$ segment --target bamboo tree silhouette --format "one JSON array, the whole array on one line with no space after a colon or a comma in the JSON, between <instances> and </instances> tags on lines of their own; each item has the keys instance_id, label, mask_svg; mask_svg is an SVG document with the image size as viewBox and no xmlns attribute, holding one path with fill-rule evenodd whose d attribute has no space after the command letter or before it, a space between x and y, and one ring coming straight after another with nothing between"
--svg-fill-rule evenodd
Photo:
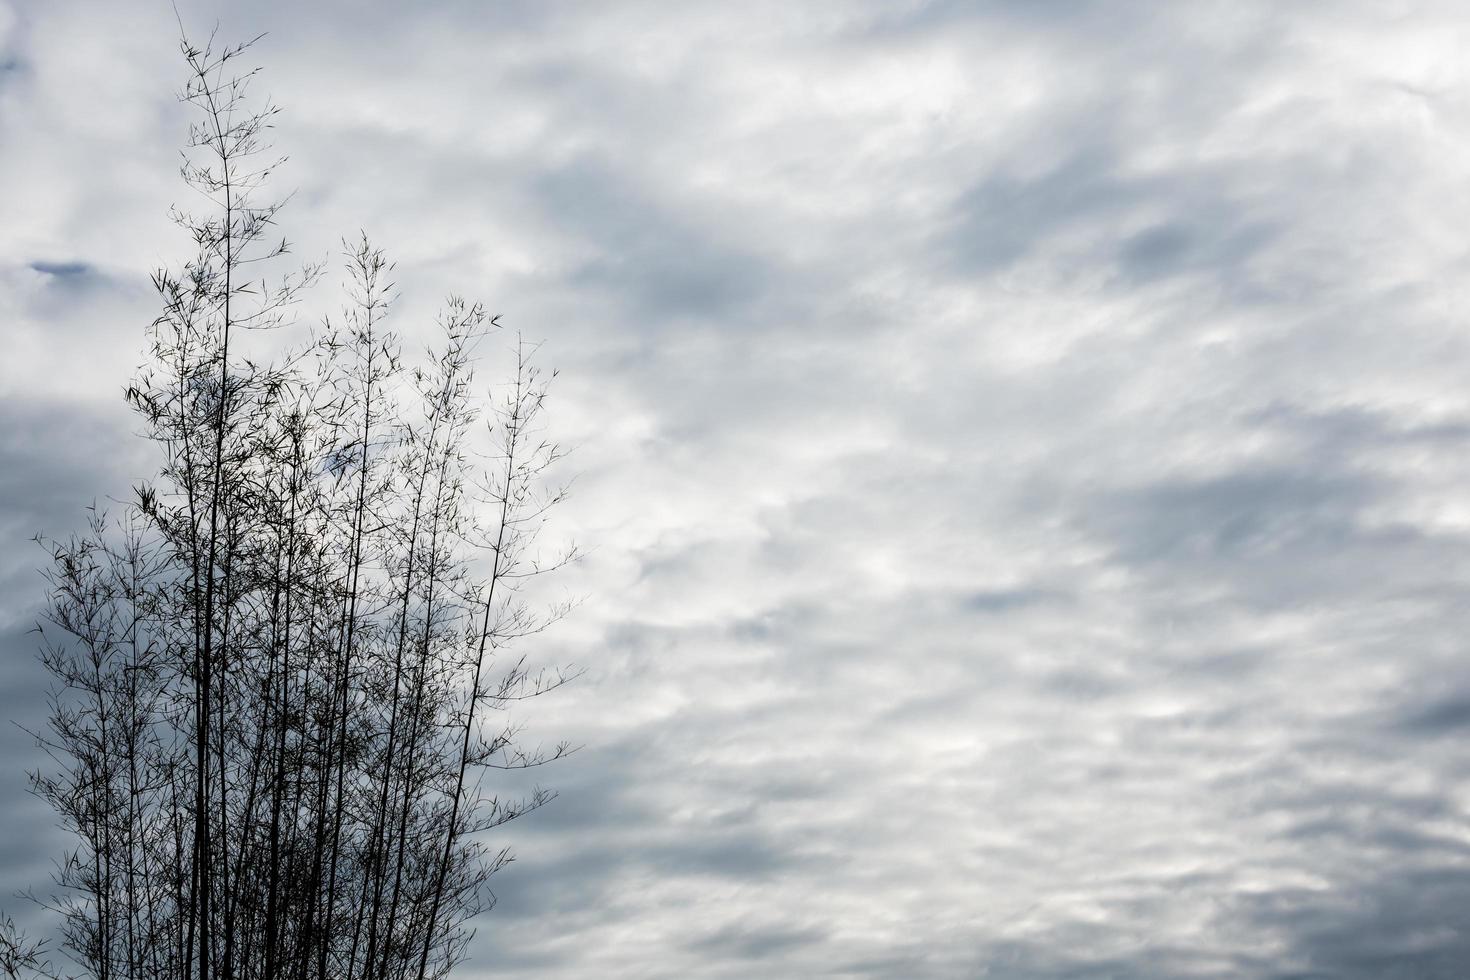
<instances>
[{"instance_id":1,"label":"bamboo tree silhouette","mask_svg":"<svg viewBox=\"0 0 1470 980\"><path fill-rule=\"evenodd\" d=\"M48 728L36 736L52 762L31 774L33 790L53 806L76 843L57 868L58 894L41 901L61 916L60 945L86 977L195 980L442 978L463 958L471 917L494 904L486 883L511 857L484 834L547 803L553 794L538 788L520 799L485 794L475 772L536 767L567 755L570 745L526 748L517 722L489 724L519 702L552 691L576 675L570 668L534 670L509 650L565 615L568 605L533 606L522 586L576 558L574 550L544 553L538 535L565 492L545 480L562 451L539 433L550 376L534 366L535 346L516 340L512 376L482 415L473 377L478 350L501 329L483 306L451 296L438 320L439 339L422 357L406 358L393 323L392 263L365 235L343 245L348 277L344 313L270 361L248 355L249 334L290 324L299 299L325 275L319 263L273 279L268 273L291 249L275 228L286 199L270 197L272 105L252 105L249 72L235 69L254 42L225 47L181 44L189 75L181 99L196 111L180 173L204 203L198 212L173 212L196 246L189 261L152 277L164 309L149 330L146 362L124 394L162 460L157 476L111 513L94 508L85 533L46 544L51 599L39 629L43 663L54 679ZM56 976L46 949L0 920L0 976Z\"/></svg>"}]
</instances>

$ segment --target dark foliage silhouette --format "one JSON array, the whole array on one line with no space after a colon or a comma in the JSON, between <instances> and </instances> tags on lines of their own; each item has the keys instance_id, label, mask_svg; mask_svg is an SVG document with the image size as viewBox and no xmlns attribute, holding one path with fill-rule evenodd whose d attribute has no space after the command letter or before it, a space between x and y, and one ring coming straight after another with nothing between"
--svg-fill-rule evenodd
<instances>
[{"instance_id":1,"label":"dark foliage silhouette","mask_svg":"<svg viewBox=\"0 0 1470 980\"><path fill-rule=\"evenodd\" d=\"M512 648L566 612L525 598L526 582L573 559L569 551L540 557L538 535L563 493L543 479L560 454L538 425L551 377L535 368L532 345L511 342L512 376L481 405L473 381L476 350L499 326L482 306L451 297L439 318L436 346L410 359L392 329L392 265L365 236L345 244L348 293L344 312L269 359L251 354L252 333L288 325L301 295L325 276L322 264L270 278L289 248L276 229L283 199L269 196L268 179L279 163L267 142L276 107L251 104L251 72L236 68L251 46L183 43L189 78L181 97L196 112L181 173L201 209L173 214L195 245L190 260L153 276L164 309L149 331L146 359L125 398L162 461L156 477L109 511L94 508L86 533L46 544L51 601L40 627L43 663L54 679L49 729L37 734L52 763L32 775L33 789L53 806L76 843L59 865L56 894L40 900L60 915L59 947L87 977L210 979L440 978L462 958L475 915L493 902L486 881L511 858L484 833L547 803L548 791L512 798L494 794L491 770L535 767L566 755L569 746L527 747L507 709L567 682L568 670L533 671ZM0 922L0 973L56 976L45 950Z\"/></svg>"}]
</instances>

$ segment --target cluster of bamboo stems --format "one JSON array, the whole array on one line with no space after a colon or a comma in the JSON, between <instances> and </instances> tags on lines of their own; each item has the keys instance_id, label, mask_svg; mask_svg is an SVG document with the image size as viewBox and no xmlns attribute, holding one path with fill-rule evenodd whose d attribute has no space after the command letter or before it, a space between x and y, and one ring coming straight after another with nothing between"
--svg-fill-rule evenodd
<instances>
[{"instance_id":1,"label":"cluster of bamboo stems","mask_svg":"<svg viewBox=\"0 0 1470 980\"><path fill-rule=\"evenodd\" d=\"M567 670L533 670L507 650L566 611L530 603L524 582L571 560L569 551L539 559L538 533L562 492L545 484L544 472L561 454L538 424L550 378L533 366L533 347L516 342L514 373L483 410L474 394L475 348L499 326L482 307L451 297L439 319L442 337L423 358L407 359L389 326L392 266L365 237L345 248L350 282L345 313L267 364L242 354L247 332L286 323L301 292L321 277L320 265L269 285L253 268L288 251L273 231L281 200L264 201L272 107L250 108L247 74L233 69L247 47L185 46L191 76L182 98L198 110L182 175L206 202L202 214L176 212L198 249L183 268L154 276L165 309L150 331L147 361L126 397L163 460L157 477L111 515L94 510L88 533L49 544L52 600L41 628L44 663L56 680L49 729L38 736L53 758L32 780L77 840L57 874L64 943L73 960L96 978L357 979L442 977L463 955L474 915L493 901L486 880L510 858L483 833L546 803L547 791L509 798L492 794L486 771L537 766L567 754L566 744L528 749L506 709L568 681Z\"/></svg>"}]
</instances>

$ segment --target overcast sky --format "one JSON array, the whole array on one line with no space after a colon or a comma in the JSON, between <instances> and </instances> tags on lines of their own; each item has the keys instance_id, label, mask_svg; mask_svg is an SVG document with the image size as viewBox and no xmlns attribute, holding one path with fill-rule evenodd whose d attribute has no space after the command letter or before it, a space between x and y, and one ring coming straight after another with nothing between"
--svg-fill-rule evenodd
<instances>
[{"instance_id":1,"label":"overcast sky","mask_svg":"<svg viewBox=\"0 0 1470 980\"><path fill-rule=\"evenodd\" d=\"M501 833L520 859L499 877L464 976L534 978L1461 978L1470 960L1470 63L1470 8L1457 0L650 2L180 3L184 24L234 41L269 31L252 53L280 116L281 188L298 190L281 223L307 259L362 227L398 261L398 330L417 338L448 291L483 299L562 371L549 412L580 477L559 526L591 551L562 584L588 600L534 652L587 667L579 683L526 709L530 737L586 746L543 777L560 799ZM175 170L187 123L173 12L165 2L0 1L0 717L36 725L46 684L27 634L43 594L31 535L78 529L88 502L125 494L152 466L120 398L157 307L148 274L190 250L166 210L186 195ZM60 846L49 810L25 793L31 741L8 725L0 741L0 905L40 922L11 892L43 885Z\"/></svg>"}]
</instances>

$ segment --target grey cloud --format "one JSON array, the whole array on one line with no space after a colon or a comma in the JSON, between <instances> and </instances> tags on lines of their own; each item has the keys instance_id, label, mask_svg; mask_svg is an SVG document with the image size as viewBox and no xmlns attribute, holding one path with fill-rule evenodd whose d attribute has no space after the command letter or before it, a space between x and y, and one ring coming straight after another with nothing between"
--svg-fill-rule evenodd
<instances>
[{"instance_id":1,"label":"grey cloud","mask_svg":"<svg viewBox=\"0 0 1470 980\"><path fill-rule=\"evenodd\" d=\"M271 31L257 58L286 110L279 133L302 191L281 220L308 253L362 222L401 260L402 327L413 345L440 290L486 296L563 368L551 414L582 472L566 522L593 550L566 587L589 600L533 654L585 663L589 675L526 713L536 735L587 746L543 778L561 796L494 838L514 850L465 972L522 978L819 976L968 977L1458 977L1466 960L1463 818L1467 548L1462 238L1467 216L1455 161L1459 7L1271 4L853 3L835 5L459 4L219 8L227 35ZM6 45L0 179L19 188L0 261L0 313L19 356L0 366L0 520L4 601L0 701L34 721L43 687L24 631L38 608L31 533L76 528L90 499L121 495L150 469L115 401L154 313L146 271L184 249L163 220L174 142L182 133L167 7L152 22L112 5L27 3ZM0 891L34 885L48 820L11 771L0 773L0 818L32 847L0 847ZM208 4L182 10L189 23L213 23Z\"/></svg>"},{"instance_id":2,"label":"grey cloud","mask_svg":"<svg viewBox=\"0 0 1470 980\"><path fill-rule=\"evenodd\" d=\"M692 227L632 181L617 174L606 165L587 160L548 173L537 179L537 192L551 227L573 236L578 244L589 244L594 254L574 265L569 274L573 282L625 296L635 316L651 318L653 326L672 316L745 318L771 288L775 271L755 254L718 240L716 229Z\"/></svg>"},{"instance_id":3,"label":"grey cloud","mask_svg":"<svg viewBox=\"0 0 1470 980\"><path fill-rule=\"evenodd\" d=\"M955 204L956 228L951 234L952 261L963 271L992 271L1025 256L1033 248L1042 247L1053 234L1067 226L1125 208L1127 202L1118 198L1124 189L1112 173L1119 161L1110 149L1091 147L1073 152L1035 177L990 176L966 192Z\"/></svg>"},{"instance_id":4,"label":"grey cloud","mask_svg":"<svg viewBox=\"0 0 1470 980\"><path fill-rule=\"evenodd\" d=\"M44 728L47 708L47 685L35 666L38 648L31 622L19 621L0 626L0 660L5 676L0 685L0 710L6 723L0 726L0 758L6 759L6 770L0 781L0 868L5 868L6 888L0 895L0 906L23 927L39 935L55 926L45 911L18 894L47 897L55 864L71 843L57 826L57 817L43 802L28 793L28 772L44 766L47 760L30 733ZM10 575L0 585L9 593L20 587L31 593L34 576Z\"/></svg>"},{"instance_id":5,"label":"grey cloud","mask_svg":"<svg viewBox=\"0 0 1470 980\"><path fill-rule=\"evenodd\" d=\"M1434 700L1426 704L1415 704L1401 711L1400 715L1390 727L1399 734L1418 738L1455 737L1470 727L1470 695L1456 694Z\"/></svg>"},{"instance_id":6,"label":"grey cloud","mask_svg":"<svg viewBox=\"0 0 1470 980\"><path fill-rule=\"evenodd\" d=\"M968 2L961 0L922 0L897 13L879 4L877 15L865 25L867 33L879 37L889 37L906 33L951 30L959 26L996 25L1039 31L1044 35L1094 33L1109 37L1126 35L1148 20L1150 13L1091 0L1058 0L1042 5L1014 4L999 0Z\"/></svg>"},{"instance_id":7,"label":"grey cloud","mask_svg":"<svg viewBox=\"0 0 1470 980\"><path fill-rule=\"evenodd\" d=\"M1283 935L1289 944L1289 953L1281 958L1301 966L1282 968L1280 964L1263 975L1273 978L1387 978L1450 977L1458 974L1470 953L1470 938L1466 934L1462 911L1470 894L1470 872L1461 867L1432 867L1415 861L1406 866L1375 866L1373 877L1353 876L1331 892L1284 891L1237 899L1242 913L1263 929Z\"/></svg>"},{"instance_id":8,"label":"grey cloud","mask_svg":"<svg viewBox=\"0 0 1470 980\"><path fill-rule=\"evenodd\" d=\"M1049 588L1019 588L1015 589L984 590L971 593L963 598L962 603L965 608L978 613L1002 613L1034 606L1064 601L1066 597Z\"/></svg>"},{"instance_id":9,"label":"grey cloud","mask_svg":"<svg viewBox=\"0 0 1470 980\"><path fill-rule=\"evenodd\" d=\"M84 278L92 274L93 270L91 266L84 262L76 261L52 262L44 261L33 261L29 267L33 270L49 277L62 280L76 280Z\"/></svg>"},{"instance_id":10,"label":"grey cloud","mask_svg":"<svg viewBox=\"0 0 1470 980\"><path fill-rule=\"evenodd\" d=\"M147 471L128 473L129 468L142 462L125 417L108 416L68 404L4 399L0 402L7 424L0 432L0 578L7 594L0 598L0 614L11 615L40 598L44 590L35 569L46 553L31 540L37 535L62 538L83 524L85 507L109 508L109 499L126 495L130 478L143 478Z\"/></svg>"},{"instance_id":11,"label":"grey cloud","mask_svg":"<svg viewBox=\"0 0 1470 980\"><path fill-rule=\"evenodd\" d=\"M1169 481L1122 493L1095 506L1090 514L1118 545L1119 559L1132 563L1181 562L1193 557L1208 560L1274 560L1323 548L1332 549L1357 533L1356 516L1377 495L1374 481L1302 471L1268 470L1259 472L1236 472L1220 477Z\"/></svg>"},{"instance_id":12,"label":"grey cloud","mask_svg":"<svg viewBox=\"0 0 1470 980\"><path fill-rule=\"evenodd\" d=\"M1254 274L1251 265L1277 241L1284 216L1254 193L1232 186L1239 178L1225 170L1208 170L1142 177L1128 172L1127 134L1098 139L1084 132L1081 146L1052 148L1061 155L1051 160L1023 160L1014 165L1020 172L985 176L953 203L949 229L940 241L947 264L960 274L995 273L1027 258L1053 251L1064 234L1085 236L1060 250L1059 271L1069 278L1098 267L1122 288L1142 286L1171 277L1193 275L1213 280L1236 302L1257 302L1272 299L1272 287ZM1140 225L1139 215L1163 215Z\"/></svg>"},{"instance_id":13,"label":"grey cloud","mask_svg":"<svg viewBox=\"0 0 1470 980\"><path fill-rule=\"evenodd\" d=\"M793 947L819 943L826 938L823 930L774 927L727 927L689 942L688 947L691 951L724 959L732 957L739 960L762 960L780 955Z\"/></svg>"},{"instance_id":14,"label":"grey cloud","mask_svg":"<svg viewBox=\"0 0 1470 980\"><path fill-rule=\"evenodd\" d=\"M39 640L33 629L40 622L45 585L39 570L45 567L47 551L33 540L36 535L64 538L83 525L86 506L109 507L109 496L127 493L130 464L138 462L131 447L122 448L131 440L124 423L73 404L0 399L0 533L0 720L0 758L6 761L0 785L0 868L7 869L0 906L26 928L43 931L52 924L42 910L27 900L11 901L18 891L47 897L54 863L69 845L49 807L29 794L27 772L48 764L31 733L43 731L48 709L48 680L38 665Z\"/></svg>"},{"instance_id":15,"label":"grey cloud","mask_svg":"<svg viewBox=\"0 0 1470 980\"><path fill-rule=\"evenodd\" d=\"M1367 407L1350 405L1327 408L1310 408L1286 402L1279 402L1247 414L1247 419L1252 425L1285 430L1300 438L1315 454L1327 457L1340 453L1403 445L1422 445L1428 448L1449 450L1470 440L1470 422L1454 418L1429 422L1403 418Z\"/></svg>"},{"instance_id":16,"label":"grey cloud","mask_svg":"<svg viewBox=\"0 0 1470 980\"><path fill-rule=\"evenodd\" d=\"M1190 271L1216 271L1240 266L1271 241L1275 231L1265 222L1240 224L1220 228L1221 217L1216 215L1194 220L1181 220L1159 224L1132 235L1122 243L1119 263L1128 278L1142 282Z\"/></svg>"}]
</instances>

